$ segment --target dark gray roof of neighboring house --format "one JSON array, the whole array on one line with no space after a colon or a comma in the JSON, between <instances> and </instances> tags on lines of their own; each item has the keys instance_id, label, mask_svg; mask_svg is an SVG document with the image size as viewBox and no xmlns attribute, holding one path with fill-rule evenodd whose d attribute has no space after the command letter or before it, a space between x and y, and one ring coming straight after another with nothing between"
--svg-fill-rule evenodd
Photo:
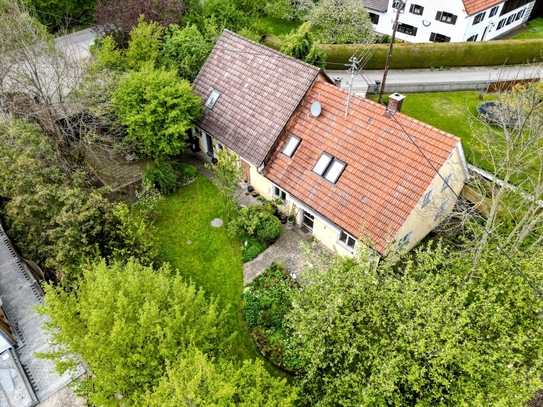
<instances>
[{"instance_id":1,"label":"dark gray roof of neighboring house","mask_svg":"<svg viewBox=\"0 0 543 407\"><path fill-rule=\"evenodd\" d=\"M261 164L297 107L319 74L320 69L249 40L228 30L224 30L194 82L194 91L203 98L204 105L213 89L221 93L211 111L206 108L196 124L242 157L257 166Z\"/></svg>"},{"instance_id":2,"label":"dark gray roof of neighboring house","mask_svg":"<svg viewBox=\"0 0 543 407\"><path fill-rule=\"evenodd\" d=\"M362 2L367 9L376 10L376 11L385 12L387 11L389 1L387 0L362 0Z\"/></svg>"},{"instance_id":3,"label":"dark gray roof of neighboring house","mask_svg":"<svg viewBox=\"0 0 543 407\"><path fill-rule=\"evenodd\" d=\"M13 328L13 332L18 342L13 350L24 370L34 393L38 401L42 401L72 381L69 371L60 376L55 370L53 362L45 359L39 359L35 356L34 352L46 352L52 350L49 340L49 336L42 329L42 324L48 320L48 316L38 315L34 309L35 305L41 302L41 291L37 283L25 268L13 249L0 224L0 295L5 313ZM77 375L81 375L84 371L80 369Z\"/></svg>"}]
</instances>

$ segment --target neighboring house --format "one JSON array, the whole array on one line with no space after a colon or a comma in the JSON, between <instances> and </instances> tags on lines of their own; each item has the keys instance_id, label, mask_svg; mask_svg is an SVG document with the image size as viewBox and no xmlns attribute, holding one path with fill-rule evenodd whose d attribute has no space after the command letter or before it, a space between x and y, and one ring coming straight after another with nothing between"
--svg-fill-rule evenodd
<instances>
[{"instance_id":1,"label":"neighboring house","mask_svg":"<svg viewBox=\"0 0 543 407\"><path fill-rule=\"evenodd\" d=\"M348 255L353 253L359 237L368 237L377 252L385 253L393 243L393 249L411 248L425 236L452 210L456 198L468 176L462 145L458 138L399 113L404 96L393 94L388 108L353 94L347 109L348 93L336 86L318 69L269 49L225 30L195 81L194 90L203 97L207 107L195 130L200 137L200 148L212 155L214 148L226 148L239 156L245 179L265 198L281 198L285 203L284 209L294 207L298 226L341 254Z\"/></svg>"},{"instance_id":2,"label":"neighboring house","mask_svg":"<svg viewBox=\"0 0 543 407\"><path fill-rule=\"evenodd\" d=\"M446 1L424 0L403 0L396 37L407 42L419 43L430 42L448 42L483 41L490 40L518 27L527 21L536 2L535 0L450 0ZM376 32L383 34L391 34L399 2L395 0L362 0L370 15Z\"/></svg>"},{"instance_id":3,"label":"neighboring house","mask_svg":"<svg viewBox=\"0 0 543 407\"><path fill-rule=\"evenodd\" d=\"M46 400L50 396L70 383L72 379L69 371L59 376L52 361L36 357L35 353L45 353L53 349L49 342L49 337L42 329L42 324L50 320L46 315L38 315L34 307L42 301L42 295L41 288L26 266L16 254L0 224L0 406L31 407ZM77 377L84 372L82 368L76 373Z\"/></svg>"}]
</instances>

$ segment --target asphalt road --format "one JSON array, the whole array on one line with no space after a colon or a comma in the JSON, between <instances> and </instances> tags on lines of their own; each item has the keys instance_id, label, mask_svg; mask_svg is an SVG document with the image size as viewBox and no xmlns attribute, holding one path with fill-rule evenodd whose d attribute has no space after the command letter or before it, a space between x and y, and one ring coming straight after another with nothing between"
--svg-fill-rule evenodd
<instances>
[{"instance_id":1,"label":"asphalt road","mask_svg":"<svg viewBox=\"0 0 543 407\"><path fill-rule=\"evenodd\" d=\"M542 78L542 66L527 65L519 66L479 67L471 67L453 68L441 71L435 69L395 70L389 70L386 81L387 85L402 84L410 83L414 84L425 83L435 83L452 82L457 83L478 81L511 80L515 79ZM383 70L363 70L361 73L354 76L353 85L353 91L356 93L362 93L366 92L368 84L374 85L376 80L382 81L383 75ZM326 73L332 78L340 77L342 79L341 88L347 88L351 78L350 73L346 71L327 70Z\"/></svg>"},{"instance_id":2,"label":"asphalt road","mask_svg":"<svg viewBox=\"0 0 543 407\"><path fill-rule=\"evenodd\" d=\"M84 59L90 57L90 47L94 42L95 38L97 38L96 34L91 28L76 32L60 37L55 40L58 48L68 51L74 51L80 59Z\"/></svg>"},{"instance_id":3,"label":"asphalt road","mask_svg":"<svg viewBox=\"0 0 543 407\"><path fill-rule=\"evenodd\" d=\"M542 78L542 66L525 65L519 66L475 67L453 68L441 71L437 69L395 70L390 70L387 77L387 85L413 83L411 84L428 83L453 82L457 83L477 81ZM74 50L80 58L90 57L89 49L97 35L92 29L87 29L57 38L57 45L62 48ZM382 81L383 70L368 70L354 76L353 89L354 93L365 93L369 84L374 85L376 80ZM329 70L325 72L332 78L339 77L343 80L341 88L347 88L350 81L350 73L346 70Z\"/></svg>"}]
</instances>

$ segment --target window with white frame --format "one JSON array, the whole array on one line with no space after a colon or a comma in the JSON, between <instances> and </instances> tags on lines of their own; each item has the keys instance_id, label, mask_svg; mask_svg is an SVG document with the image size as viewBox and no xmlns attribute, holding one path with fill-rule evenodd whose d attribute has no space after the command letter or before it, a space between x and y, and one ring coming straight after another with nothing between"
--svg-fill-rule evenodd
<instances>
[{"instance_id":1,"label":"window with white frame","mask_svg":"<svg viewBox=\"0 0 543 407\"><path fill-rule=\"evenodd\" d=\"M473 42L477 41L478 35L477 33L476 35L474 35L470 37L465 41L469 42Z\"/></svg>"},{"instance_id":2,"label":"window with white frame","mask_svg":"<svg viewBox=\"0 0 543 407\"><path fill-rule=\"evenodd\" d=\"M479 23L484 20L486 13L487 12L484 12L477 14L474 19L473 24L474 25L478 24Z\"/></svg>"},{"instance_id":3,"label":"window with white frame","mask_svg":"<svg viewBox=\"0 0 543 407\"><path fill-rule=\"evenodd\" d=\"M444 180L444 182L442 186L441 191L442 192L451 187L451 182L454 172L451 172Z\"/></svg>"},{"instance_id":4,"label":"window with white frame","mask_svg":"<svg viewBox=\"0 0 543 407\"><path fill-rule=\"evenodd\" d=\"M346 246L352 249L354 249L356 245L356 241L357 241L354 237L347 233L343 231L341 231L338 240Z\"/></svg>"},{"instance_id":5,"label":"window with white frame","mask_svg":"<svg viewBox=\"0 0 543 407\"><path fill-rule=\"evenodd\" d=\"M438 11L435 19L438 21L453 25L455 24L457 20L457 16L452 14L453 13Z\"/></svg>"},{"instance_id":6,"label":"window with white frame","mask_svg":"<svg viewBox=\"0 0 543 407\"><path fill-rule=\"evenodd\" d=\"M326 153L322 153L314 167L313 170L315 173L323 177L327 180L333 183L336 183L346 166L346 164L338 159Z\"/></svg>"},{"instance_id":7,"label":"window with white frame","mask_svg":"<svg viewBox=\"0 0 543 407\"><path fill-rule=\"evenodd\" d=\"M277 186L275 185L273 185L272 190L272 196L275 198L281 199L284 202L286 202L286 195L287 197L286 191L285 191Z\"/></svg>"},{"instance_id":8,"label":"window with white frame","mask_svg":"<svg viewBox=\"0 0 543 407\"><path fill-rule=\"evenodd\" d=\"M410 9L410 13L418 15L422 15L423 13L424 7L420 5L416 4L411 4Z\"/></svg>"},{"instance_id":9,"label":"window with white frame","mask_svg":"<svg viewBox=\"0 0 543 407\"><path fill-rule=\"evenodd\" d=\"M506 22L506 18L504 18L500 20L497 27L497 30L502 29Z\"/></svg>"},{"instance_id":10,"label":"window with white frame","mask_svg":"<svg viewBox=\"0 0 543 407\"><path fill-rule=\"evenodd\" d=\"M447 208L450 198L447 198L438 208L434 218L434 221L438 220L444 213Z\"/></svg>"},{"instance_id":11,"label":"window with white frame","mask_svg":"<svg viewBox=\"0 0 543 407\"><path fill-rule=\"evenodd\" d=\"M425 194L422 201L421 208L423 208L431 202L434 190L436 189L434 188L433 188Z\"/></svg>"},{"instance_id":12,"label":"window with white frame","mask_svg":"<svg viewBox=\"0 0 543 407\"><path fill-rule=\"evenodd\" d=\"M401 252L406 246L408 246L411 240L413 235L414 229L413 229L405 235L399 240L396 250L397 253Z\"/></svg>"},{"instance_id":13,"label":"window with white frame","mask_svg":"<svg viewBox=\"0 0 543 407\"><path fill-rule=\"evenodd\" d=\"M489 17L492 17L497 14L499 7L500 6L496 6L494 7L490 10Z\"/></svg>"},{"instance_id":14,"label":"window with white frame","mask_svg":"<svg viewBox=\"0 0 543 407\"><path fill-rule=\"evenodd\" d=\"M205 104L205 107L210 110L212 110L214 106L221 94L218 90L213 90L207 100Z\"/></svg>"},{"instance_id":15,"label":"window with white frame","mask_svg":"<svg viewBox=\"0 0 543 407\"><path fill-rule=\"evenodd\" d=\"M291 135L291 136L285 145L283 149L282 153L289 157L293 157L292 156L296 150L301 141L301 139L295 135Z\"/></svg>"}]
</instances>

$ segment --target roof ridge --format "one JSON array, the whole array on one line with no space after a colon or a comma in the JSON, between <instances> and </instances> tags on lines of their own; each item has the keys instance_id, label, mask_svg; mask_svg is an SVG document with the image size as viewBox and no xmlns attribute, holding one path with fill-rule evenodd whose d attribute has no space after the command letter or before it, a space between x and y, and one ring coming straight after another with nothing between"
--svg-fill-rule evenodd
<instances>
[{"instance_id":1,"label":"roof ridge","mask_svg":"<svg viewBox=\"0 0 543 407\"><path fill-rule=\"evenodd\" d=\"M288 59L294 62L312 69L319 73L322 69L306 62L293 57L289 55L283 53L279 51L264 44L259 43L232 31L225 28L224 27L223 32L219 38L220 39L225 32L234 36L238 37L238 38L249 42L268 52L275 54L279 57L284 59Z\"/></svg>"}]
</instances>

